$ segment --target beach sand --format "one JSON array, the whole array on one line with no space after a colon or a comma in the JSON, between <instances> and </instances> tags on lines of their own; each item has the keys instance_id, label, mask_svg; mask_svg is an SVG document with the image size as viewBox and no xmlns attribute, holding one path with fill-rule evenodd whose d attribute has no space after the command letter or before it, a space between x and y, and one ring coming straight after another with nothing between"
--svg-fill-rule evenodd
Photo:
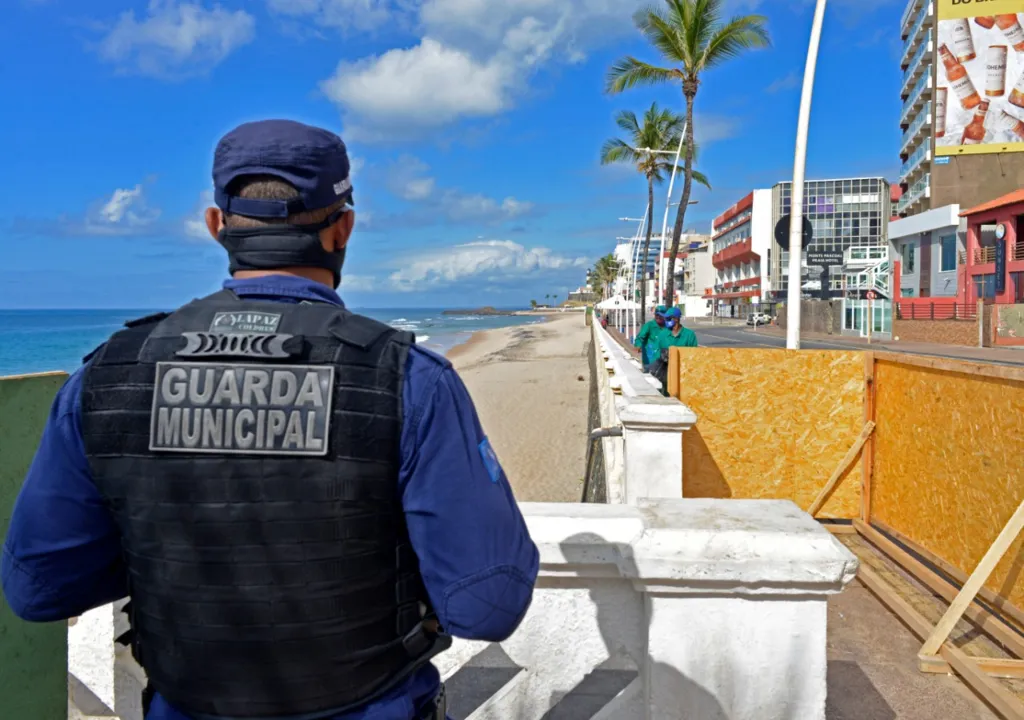
<instances>
[{"instance_id":1,"label":"beach sand","mask_svg":"<svg viewBox=\"0 0 1024 720\"><path fill-rule=\"evenodd\" d=\"M589 374L587 351L591 335L581 312L551 314L546 323L478 332L466 343L453 349L448 355L471 393L481 420L519 501L552 502L578 502L580 498L586 450Z\"/></svg>"}]
</instances>

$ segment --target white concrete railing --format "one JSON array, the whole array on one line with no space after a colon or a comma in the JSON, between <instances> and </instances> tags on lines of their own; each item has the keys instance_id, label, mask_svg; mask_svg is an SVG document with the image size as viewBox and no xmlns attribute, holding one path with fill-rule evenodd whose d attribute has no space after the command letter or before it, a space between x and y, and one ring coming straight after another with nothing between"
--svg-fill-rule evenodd
<instances>
[{"instance_id":1,"label":"white concrete railing","mask_svg":"<svg viewBox=\"0 0 1024 720\"><path fill-rule=\"evenodd\" d=\"M524 516L541 555L541 570L531 607L517 633L501 644L459 641L436 661L448 686L452 716L472 720L538 720L553 708L558 717L609 720L824 720L826 691L826 608L828 595L839 593L855 574L859 561L821 526L789 501L701 500L641 500L638 505L523 504ZM124 720L140 720L141 674L125 647L114 650L115 612L111 605L84 615L70 631L69 670Z\"/></svg>"},{"instance_id":2,"label":"white concrete railing","mask_svg":"<svg viewBox=\"0 0 1024 720\"><path fill-rule=\"evenodd\" d=\"M596 355L598 397L602 427L622 427L624 436L601 439L605 462L605 482L607 490L607 501L611 504L635 504L639 498L682 498L682 433L697 423L697 417L690 408L673 398L665 398L659 393L660 383L641 369L640 363L618 344L598 322L592 324L593 336L593 351Z\"/></svg>"}]
</instances>

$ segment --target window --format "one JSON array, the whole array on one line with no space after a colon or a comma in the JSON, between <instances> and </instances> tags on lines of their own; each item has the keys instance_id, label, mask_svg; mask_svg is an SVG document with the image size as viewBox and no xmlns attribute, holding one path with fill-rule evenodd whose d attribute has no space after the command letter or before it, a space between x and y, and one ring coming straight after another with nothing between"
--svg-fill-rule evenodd
<instances>
[{"instance_id":1,"label":"window","mask_svg":"<svg viewBox=\"0 0 1024 720\"><path fill-rule=\"evenodd\" d=\"M976 295L980 298L991 298L995 297L995 274L988 274L986 275L975 275L974 280Z\"/></svg>"},{"instance_id":2,"label":"window","mask_svg":"<svg viewBox=\"0 0 1024 720\"><path fill-rule=\"evenodd\" d=\"M901 245L902 266L902 271L905 273L910 274L915 272L915 248L913 244L909 243Z\"/></svg>"},{"instance_id":3,"label":"window","mask_svg":"<svg viewBox=\"0 0 1024 720\"><path fill-rule=\"evenodd\" d=\"M955 233L954 235L942 236L940 239L941 252L940 261L940 272L946 272L956 271L956 252L957 246Z\"/></svg>"}]
</instances>

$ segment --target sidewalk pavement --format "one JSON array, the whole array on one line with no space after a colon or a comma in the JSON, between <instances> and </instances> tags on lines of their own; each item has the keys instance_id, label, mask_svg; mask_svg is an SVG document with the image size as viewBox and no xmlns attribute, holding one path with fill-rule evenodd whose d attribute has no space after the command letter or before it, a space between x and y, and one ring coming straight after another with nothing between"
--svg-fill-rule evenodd
<instances>
[{"instance_id":1,"label":"sidewalk pavement","mask_svg":"<svg viewBox=\"0 0 1024 720\"><path fill-rule=\"evenodd\" d=\"M953 358L972 361L1024 366L1024 348L983 348L934 343L907 342L886 340L882 341L874 340L869 344L865 338L819 333L801 332L800 337L807 340L847 345L860 349L869 349ZM758 332L784 338L786 334L785 330L776 326L758 328Z\"/></svg>"}]
</instances>

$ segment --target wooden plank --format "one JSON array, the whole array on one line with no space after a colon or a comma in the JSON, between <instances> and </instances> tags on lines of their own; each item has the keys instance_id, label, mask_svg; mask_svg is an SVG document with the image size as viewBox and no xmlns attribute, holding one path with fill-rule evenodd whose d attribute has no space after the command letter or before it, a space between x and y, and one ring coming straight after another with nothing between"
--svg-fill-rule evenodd
<instances>
[{"instance_id":1,"label":"wooden plank","mask_svg":"<svg viewBox=\"0 0 1024 720\"><path fill-rule=\"evenodd\" d=\"M872 482L874 467L874 441L872 437L866 445L862 458L861 501L861 519L865 522L870 522L871 516L871 502ZM865 421L874 424L876 420L875 407L875 352L866 352L865 357L865 397L864 401Z\"/></svg>"},{"instance_id":2,"label":"wooden plank","mask_svg":"<svg viewBox=\"0 0 1024 720\"><path fill-rule=\"evenodd\" d=\"M963 652L947 643L939 648L942 656L969 687L979 695L1005 720L1024 720L1024 706L1005 686L982 671L978 665Z\"/></svg>"},{"instance_id":3,"label":"wooden plank","mask_svg":"<svg viewBox=\"0 0 1024 720\"><path fill-rule=\"evenodd\" d=\"M835 535L857 534L856 529L850 524L826 523L821 523L828 531Z\"/></svg>"},{"instance_id":4,"label":"wooden plank","mask_svg":"<svg viewBox=\"0 0 1024 720\"><path fill-rule=\"evenodd\" d=\"M813 516L817 514L831 495L835 488L844 476L846 470L855 459L868 440L875 428L875 422L868 420L857 439L832 474L826 484L812 503L807 512Z\"/></svg>"},{"instance_id":5,"label":"wooden plank","mask_svg":"<svg viewBox=\"0 0 1024 720\"><path fill-rule=\"evenodd\" d=\"M922 640L928 637L933 627L931 623L905 600L901 597L871 568L862 562L857 572L857 578L885 605L917 636Z\"/></svg>"},{"instance_id":6,"label":"wooden plank","mask_svg":"<svg viewBox=\"0 0 1024 720\"><path fill-rule=\"evenodd\" d=\"M1024 382L1024 367L1017 365L1007 365L971 362L970 361L882 351L874 353L877 361L882 361L972 375L978 375Z\"/></svg>"},{"instance_id":7,"label":"wooden plank","mask_svg":"<svg viewBox=\"0 0 1024 720\"><path fill-rule=\"evenodd\" d=\"M675 398L679 398L679 392L681 369L680 347L669 347L669 362L667 370L668 390L669 396Z\"/></svg>"},{"instance_id":8,"label":"wooden plank","mask_svg":"<svg viewBox=\"0 0 1024 720\"><path fill-rule=\"evenodd\" d=\"M934 565L962 586L968 580L968 575L958 568L893 528L877 520L872 520L872 526L895 538ZM999 595L986 587L982 587L979 596L1006 616L1017 622L1020 627L1024 630L1024 611L1014 605L1006 598Z\"/></svg>"},{"instance_id":9,"label":"wooden plank","mask_svg":"<svg viewBox=\"0 0 1024 720\"><path fill-rule=\"evenodd\" d=\"M972 661L976 663L981 670L992 677L1011 679L1024 679L1024 660L969 656ZM945 659L939 656L919 656L919 669L923 672L934 674L951 674L953 670Z\"/></svg>"},{"instance_id":10,"label":"wooden plank","mask_svg":"<svg viewBox=\"0 0 1024 720\"><path fill-rule=\"evenodd\" d=\"M991 573L1024 527L1024 502L1021 502L1017 510L995 540L933 631L922 647L920 655L935 655L946 640L953 628L969 607Z\"/></svg>"},{"instance_id":11,"label":"wooden plank","mask_svg":"<svg viewBox=\"0 0 1024 720\"><path fill-rule=\"evenodd\" d=\"M876 530L858 520L854 520L853 525L859 534L877 547L919 581L948 602L954 601L959 591L947 581ZM970 604L963 614L1017 657L1024 657L1024 637L1013 628L981 606Z\"/></svg>"}]
</instances>

